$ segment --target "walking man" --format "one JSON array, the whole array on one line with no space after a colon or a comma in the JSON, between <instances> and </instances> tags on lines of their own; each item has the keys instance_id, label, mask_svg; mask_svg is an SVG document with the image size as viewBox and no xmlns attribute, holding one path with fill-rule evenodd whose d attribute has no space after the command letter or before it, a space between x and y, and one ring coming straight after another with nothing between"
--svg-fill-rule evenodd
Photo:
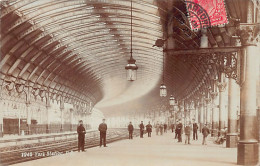
<instances>
[{"instance_id":1,"label":"walking man","mask_svg":"<svg viewBox=\"0 0 260 166\"><path fill-rule=\"evenodd\" d=\"M99 125L100 137L100 148L102 145L102 140L103 142L104 147L108 147L106 145L106 138L107 124L105 123L105 119L103 119L103 122Z\"/></svg>"},{"instance_id":2,"label":"walking man","mask_svg":"<svg viewBox=\"0 0 260 166\"><path fill-rule=\"evenodd\" d=\"M167 125L168 124L164 123L164 133L167 133Z\"/></svg>"},{"instance_id":3,"label":"walking man","mask_svg":"<svg viewBox=\"0 0 260 166\"><path fill-rule=\"evenodd\" d=\"M207 128L207 124L206 123L202 129L203 139L202 145L207 145L207 137L210 132L208 126Z\"/></svg>"},{"instance_id":4,"label":"walking man","mask_svg":"<svg viewBox=\"0 0 260 166\"><path fill-rule=\"evenodd\" d=\"M144 125L142 120L140 126L139 124L140 132L140 138L143 138L144 129Z\"/></svg>"},{"instance_id":5,"label":"walking man","mask_svg":"<svg viewBox=\"0 0 260 166\"><path fill-rule=\"evenodd\" d=\"M184 132L185 130L185 144L188 144L186 143L190 144L190 140L191 128L190 123L188 123L185 127Z\"/></svg>"},{"instance_id":6,"label":"walking man","mask_svg":"<svg viewBox=\"0 0 260 166\"><path fill-rule=\"evenodd\" d=\"M197 129L198 131L198 126L196 122L194 123L193 124L193 140L196 140L194 139L198 140Z\"/></svg>"},{"instance_id":7,"label":"walking man","mask_svg":"<svg viewBox=\"0 0 260 166\"><path fill-rule=\"evenodd\" d=\"M129 135L129 139L133 139L133 132L134 128L131 122L130 122L128 126Z\"/></svg>"},{"instance_id":8,"label":"walking man","mask_svg":"<svg viewBox=\"0 0 260 166\"><path fill-rule=\"evenodd\" d=\"M85 142L85 137L86 131L83 125L83 121L81 119L79 122L79 126L77 127L78 139L78 151L79 153L81 149L83 152L85 152L84 146Z\"/></svg>"},{"instance_id":9,"label":"walking man","mask_svg":"<svg viewBox=\"0 0 260 166\"><path fill-rule=\"evenodd\" d=\"M174 124L172 122L171 126L172 134L174 130Z\"/></svg>"},{"instance_id":10,"label":"walking man","mask_svg":"<svg viewBox=\"0 0 260 166\"><path fill-rule=\"evenodd\" d=\"M179 122L177 121L175 129L175 139L179 138L178 137L178 126Z\"/></svg>"},{"instance_id":11,"label":"walking man","mask_svg":"<svg viewBox=\"0 0 260 166\"><path fill-rule=\"evenodd\" d=\"M152 125L150 124L150 120L146 126L146 130L148 134L148 137L151 137L152 127Z\"/></svg>"},{"instance_id":12,"label":"walking man","mask_svg":"<svg viewBox=\"0 0 260 166\"><path fill-rule=\"evenodd\" d=\"M160 128L160 135L163 135L163 131L164 127L163 123L161 121Z\"/></svg>"},{"instance_id":13,"label":"walking man","mask_svg":"<svg viewBox=\"0 0 260 166\"><path fill-rule=\"evenodd\" d=\"M179 122L179 124L177 126L177 132L178 138L178 142L182 142L182 127L183 127L181 122Z\"/></svg>"}]
</instances>

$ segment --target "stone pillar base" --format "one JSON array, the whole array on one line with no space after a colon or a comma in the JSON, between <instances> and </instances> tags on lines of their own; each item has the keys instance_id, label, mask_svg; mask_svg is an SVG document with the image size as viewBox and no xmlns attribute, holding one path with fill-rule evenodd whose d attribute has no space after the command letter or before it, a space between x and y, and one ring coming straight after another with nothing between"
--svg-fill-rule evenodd
<instances>
[{"instance_id":1,"label":"stone pillar base","mask_svg":"<svg viewBox=\"0 0 260 166\"><path fill-rule=\"evenodd\" d=\"M257 142L239 142L237 146L238 146L237 157L237 164L240 165L254 165L258 164L259 158L259 146Z\"/></svg>"},{"instance_id":2,"label":"stone pillar base","mask_svg":"<svg viewBox=\"0 0 260 166\"><path fill-rule=\"evenodd\" d=\"M236 133L229 133L227 134L226 143L226 147L229 148L236 148L237 147L238 137Z\"/></svg>"},{"instance_id":3,"label":"stone pillar base","mask_svg":"<svg viewBox=\"0 0 260 166\"><path fill-rule=\"evenodd\" d=\"M3 137L4 135L2 131L0 131L0 137Z\"/></svg>"}]
</instances>

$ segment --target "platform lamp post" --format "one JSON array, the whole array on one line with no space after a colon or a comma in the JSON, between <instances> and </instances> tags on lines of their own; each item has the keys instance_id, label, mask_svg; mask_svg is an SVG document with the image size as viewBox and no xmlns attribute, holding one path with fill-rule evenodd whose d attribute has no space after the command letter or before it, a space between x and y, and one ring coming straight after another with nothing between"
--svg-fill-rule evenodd
<instances>
[{"instance_id":1,"label":"platform lamp post","mask_svg":"<svg viewBox=\"0 0 260 166\"><path fill-rule=\"evenodd\" d=\"M26 98L25 102L26 106L27 118L27 125L28 133L30 136L31 132L31 111L30 107L31 103L30 96L32 89L32 88L29 84L27 85L23 84L25 83L20 83L19 79L17 84L16 82L16 84L15 87L17 92L20 94L23 93L25 93Z\"/></svg>"},{"instance_id":2,"label":"platform lamp post","mask_svg":"<svg viewBox=\"0 0 260 166\"><path fill-rule=\"evenodd\" d=\"M21 135L21 109L19 109L18 118L18 135ZM14 109L16 113L17 110L18 109L16 104L15 103L13 110Z\"/></svg>"},{"instance_id":3,"label":"platform lamp post","mask_svg":"<svg viewBox=\"0 0 260 166\"><path fill-rule=\"evenodd\" d=\"M133 37L132 32L132 0L131 1L131 47L130 56L131 54L129 61L128 59L128 63L125 67L125 68L127 71L127 80L130 81L135 81L137 78L137 72L138 66L134 63L137 61L133 58L132 53L132 35Z\"/></svg>"}]
</instances>

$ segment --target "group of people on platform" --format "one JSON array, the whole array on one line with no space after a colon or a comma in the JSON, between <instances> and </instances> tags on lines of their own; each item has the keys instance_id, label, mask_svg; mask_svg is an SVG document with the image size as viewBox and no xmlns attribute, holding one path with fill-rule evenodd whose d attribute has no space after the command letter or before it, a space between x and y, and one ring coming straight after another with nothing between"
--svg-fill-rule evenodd
<instances>
[{"instance_id":1,"label":"group of people on platform","mask_svg":"<svg viewBox=\"0 0 260 166\"><path fill-rule=\"evenodd\" d=\"M172 133L175 131L175 139L178 139L178 142L182 142L182 135L184 130L185 138L185 144L190 144L191 131L193 131L193 140L198 140L198 130L199 128L196 122L191 125L191 123L186 124L184 128L183 125L181 122L177 122L177 125L171 124L169 129L171 129ZM144 122L142 120L140 124L139 123L140 134L140 138L143 138L143 135L146 127L146 132L148 133L148 137L151 137L152 127L152 126L149 121L148 124L146 126L142 123ZM168 126L165 122L165 124L157 122L155 125L156 133L158 136L160 131L160 135L163 135L163 133L167 133ZM207 145L207 138L210 133L210 131L206 123L201 130L203 137L202 145ZM128 126L129 135L129 139L133 139L133 134L134 128L131 122L130 122Z\"/></svg>"},{"instance_id":2,"label":"group of people on platform","mask_svg":"<svg viewBox=\"0 0 260 166\"><path fill-rule=\"evenodd\" d=\"M163 133L167 133L167 129L170 129L171 129L172 133L175 131L175 139L178 139L178 142L182 142L182 135L184 131L185 137L185 144L190 144L191 131L192 132L193 130L193 140L198 140L198 127L197 123L192 123L194 124L189 123L184 126L181 122L177 122L177 124L172 124L168 127L168 126L165 122L164 125L161 121L161 123L157 122L154 126L156 133L158 136L160 131L160 135L163 135ZM78 150L80 153L80 150L84 152L85 151L84 147L85 143L85 137L86 131L83 125L83 121L81 120L80 119L79 124L79 125L77 129L78 137ZM102 145L107 148L106 144L106 140L107 124L105 123L105 119L103 119L101 124L100 124L98 129L100 133L100 148ZM148 121L148 125L144 125L143 121L139 124L140 134L140 138L144 138L143 137L145 130L148 134L148 137L151 137L152 130L153 126ZM202 145L207 145L207 138L210 133L210 131L206 123L201 130L203 137ZM131 121L128 126L129 138L129 139L133 139L133 138L134 127Z\"/></svg>"}]
</instances>

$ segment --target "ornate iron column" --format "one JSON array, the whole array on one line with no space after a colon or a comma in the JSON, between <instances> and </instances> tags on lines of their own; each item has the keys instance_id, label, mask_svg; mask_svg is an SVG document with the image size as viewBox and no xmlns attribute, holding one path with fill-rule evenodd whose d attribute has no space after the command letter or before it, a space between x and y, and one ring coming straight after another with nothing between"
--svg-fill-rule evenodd
<instances>
[{"instance_id":1,"label":"ornate iron column","mask_svg":"<svg viewBox=\"0 0 260 166\"><path fill-rule=\"evenodd\" d=\"M257 24L249 24L251 23L243 24L241 23L239 27L242 45L244 49L242 56L242 62L241 84L240 82L241 88L241 94L240 98L241 102L240 115L240 139L238 145L237 164L246 165L257 165L259 158L259 144L257 138L257 132L259 132L259 129L257 125L257 119L256 96L257 89L256 88L257 74L256 70L259 70L259 58L258 60L259 53L259 49L257 46L257 42L259 42L259 29L257 28ZM248 17L253 13L253 8L252 3L253 2L249 1L248 12Z\"/></svg>"},{"instance_id":2,"label":"ornate iron column","mask_svg":"<svg viewBox=\"0 0 260 166\"><path fill-rule=\"evenodd\" d=\"M218 92L211 92L210 95L211 95L212 103L212 135L210 136L216 137L218 132L218 127L219 115L218 108L216 103L218 98L217 99L218 95Z\"/></svg>"},{"instance_id":3,"label":"ornate iron column","mask_svg":"<svg viewBox=\"0 0 260 166\"><path fill-rule=\"evenodd\" d=\"M200 119L200 132L201 130L204 125L204 108L203 110L204 104L203 95L202 94L200 100L201 100L199 104L201 105L199 105Z\"/></svg>"},{"instance_id":4,"label":"ornate iron column","mask_svg":"<svg viewBox=\"0 0 260 166\"><path fill-rule=\"evenodd\" d=\"M210 120L210 114L211 116L210 107L210 102L211 100L209 96L206 98L205 99L205 106L206 110L205 108L206 117L205 115L206 119L206 124L210 125L211 127Z\"/></svg>"},{"instance_id":5,"label":"ornate iron column","mask_svg":"<svg viewBox=\"0 0 260 166\"><path fill-rule=\"evenodd\" d=\"M236 97L239 95L237 94L238 88L236 87L236 83L234 79L230 78L228 80L228 131L227 136L226 147L233 148L233 147L237 147L237 112L236 107L237 109Z\"/></svg>"},{"instance_id":6,"label":"ornate iron column","mask_svg":"<svg viewBox=\"0 0 260 166\"><path fill-rule=\"evenodd\" d=\"M225 122L224 118L225 120L225 96L224 96L225 94L224 93L226 89L226 84L227 86L226 82L218 82L218 85L217 83L219 90L219 130L224 129Z\"/></svg>"},{"instance_id":7,"label":"ornate iron column","mask_svg":"<svg viewBox=\"0 0 260 166\"><path fill-rule=\"evenodd\" d=\"M30 107L31 103L30 98L32 87L28 86L26 86L26 91L25 89L26 97L26 104L27 118L28 132L29 136L31 133L31 109Z\"/></svg>"},{"instance_id":8,"label":"ornate iron column","mask_svg":"<svg viewBox=\"0 0 260 166\"><path fill-rule=\"evenodd\" d=\"M195 109L195 121L198 125L199 123L199 101L197 100L195 100L195 105L194 103Z\"/></svg>"},{"instance_id":9,"label":"ornate iron column","mask_svg":"<svg viewBox=\"0 0 260 166\"><path fill-rule=\"evenodd\" d=\"M64 101L63 97L61 97L60 102L60 110L61 116L60 114L61 118L61 127L60 131L63 132L64 128L63 129L64 125L63 127L64 123Z\"/></svg>"},{"instance_id":10,"label":"ornate iron column","mask_svg":"<svg viewBox=\"0 0 260 166\"><path fill-rule=\"evenodd\" d=\"M47 119L46 123L47 121L46 128L46 133L50 133L51 132L50 129L50 101L49 94L47 91L46 96L46 121Z\"/></svg>"},{"instance_id":11,"label":"ornate iron column","mask_svg":"<svg viewBox=\"0 0 260 166\"><path fill-rule=\"evenodd\" d=\"M4 110L1 110L0 113L0 138L3 137L3 118ZM1 87L0 94L0 105L2 108L4 104L3 103L3 97L2 92L3 94L3 86L1 82L0 89Z\"/></svg>"},{"instance_id":12,"label":"ornate iron column","mask_svg":"<svg viewBox=\"0 0 260 166\"><path fill-rule=\"evenodd\" d=\"M73 109L70 109L70 131L73 131Z\"/></svg>"}]
</instances>

